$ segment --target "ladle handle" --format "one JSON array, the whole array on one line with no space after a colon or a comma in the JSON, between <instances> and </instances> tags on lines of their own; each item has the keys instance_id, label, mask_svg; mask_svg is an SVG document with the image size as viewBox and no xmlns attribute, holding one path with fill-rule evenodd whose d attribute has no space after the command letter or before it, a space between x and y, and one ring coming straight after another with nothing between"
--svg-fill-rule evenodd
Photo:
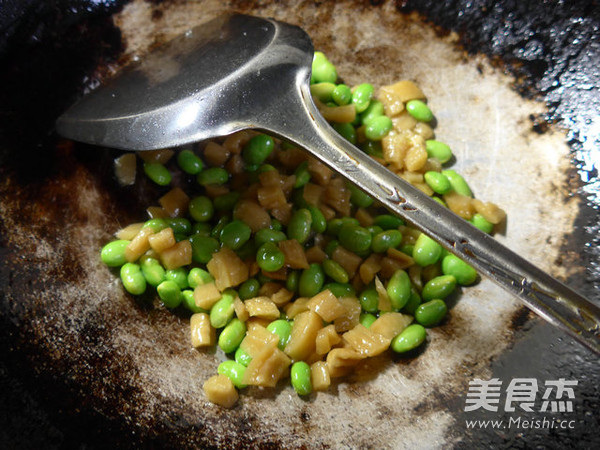
<instances>
[{"instance_id":1,"label":"ladle handle","mask_svg":"<svg viewBox=\"0 0 600 450\"><path fill-rule=\"evenodd\" d=\"M298 87L303 104L297 105L304 109L303 117L297 117L298 109L292 107L294 115L279 121L278 129L271 130L307 150L324 163L335 170L386 206L390 211L402 217L456 255L490 278L502 287L521 299L528 307L550 323L565 331L595 352L600 353L600 308L571 289L513 252L433 200L425 194L385 168L344 139L323 119L311 98L307 83L301 83Z\"/></svg>"}]
</instances>

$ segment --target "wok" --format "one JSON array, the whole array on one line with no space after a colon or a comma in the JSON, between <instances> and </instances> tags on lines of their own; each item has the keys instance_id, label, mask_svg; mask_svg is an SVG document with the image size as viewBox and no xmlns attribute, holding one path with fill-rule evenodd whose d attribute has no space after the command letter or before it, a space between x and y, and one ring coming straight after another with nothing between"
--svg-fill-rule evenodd
<instances>
[{"instance_id":1,"label":"wok","mask_svg":"<svg viewBox=\"0 0 600 450\"><path fill-rule=\"evenodd\" d=\"M139 302L122 293L111 272L98 263L98 249L120 225L142 218L145 200L156 197L151 185L123 191L110 176L116 151L97 152L59 140L53 132L53 121L74 99L153 46L227 10L270 16L303 26L350 84L369 79L380 85L409 77L420 81L439 120L437 135L453 145L459 165L480 196L506 207L510 218L501 240L597 302L599 281L597 144L598 78L598 10L594 2L546 3L534 7L524 2L279 2L31 2L5 4L2 14L0 240L1 397L3 406L0 440L4 447L56 448L197 447L339 448L526 447L534 446L595 448L598 444L598 357L546 325L486 281L465 291L453 307L449 320L434 332L424 353L415 358L381 358L361 367L355 376L335 384L331 391L302 400L283 385L274 392L250 391L238 407L227 412L205 402L200 391L205 378L216 371L219 355L189 349L185 316L174 315L149 302ZM470 380L496 378L507 384L516 378L577 380L572 412L550 414L505 411L464 411ZM531 419L545 417L573 421L574 429L468 428L465 420L481 419L508 420L520 417Z\"/></svg>"}]
</instances>

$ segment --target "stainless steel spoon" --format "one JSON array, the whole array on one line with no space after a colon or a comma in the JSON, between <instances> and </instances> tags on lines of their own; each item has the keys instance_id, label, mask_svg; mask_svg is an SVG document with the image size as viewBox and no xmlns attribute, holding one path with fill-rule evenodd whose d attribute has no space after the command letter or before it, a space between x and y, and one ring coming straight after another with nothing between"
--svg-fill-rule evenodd
<instances>
[{"instance_id":1,"label":"stainless steel spoon","mask_svg":"<svg viewBox=\"0 0 600 450\"><path fill-rule=\"evenodd\" d=\"M522 300L527 306L549 322L566 331L583 344L600 354L600 308L475 228L376 162L336 133L322 117L312 100L309 87L313 50L310 38L300 28L276 21L236 14L222 16L198 27L151 53L138 65L110 83L86 96L59 118L56 130L65 137L92 144L128 150L147 150L173 147L229 134L244 129L259 129L280 137L305 149L379 201L391 211L399 215Z\"/></svg>"}]
</instances>

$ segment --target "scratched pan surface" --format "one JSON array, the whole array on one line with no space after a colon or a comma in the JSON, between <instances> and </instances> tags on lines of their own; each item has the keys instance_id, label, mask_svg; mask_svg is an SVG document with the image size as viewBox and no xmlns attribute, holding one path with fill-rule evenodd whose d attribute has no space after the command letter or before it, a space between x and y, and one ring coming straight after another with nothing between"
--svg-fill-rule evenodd
<instances>
[{"instance_id":1,"label":"scratched pan surface","mask_svg":"<svg viewBox=\"0 0 600 450\"><path fill-rule=\"evenodd\" d=\"M349 2L306 3L250 2L147 2L139 0L114 9L109 1L94 9L56 13L61 3L31 7L33 17L5 29L1 51L11 64L3 74L0 204L0 283L2 419L0 442L3 446L113 448L118 447L419 448L488 446L598 447L598 358L523 310L517 302L485 279L453 301L449 320L431 332L426 350L416 358L378 357L361 366L353 377L336 382L329 391L301 400L286 385L270 391L248 389L235 409L223 410L206 402L200 386L224 357L218 352L196 352L189 347L186 317L169 313L156 302L138 301L124 294L114 274L99 263L98 248L122 225L140 218L159 193L146 182L134 189L119 189L111 174L114 151L59 144L50 124L84 87L88 89L152 47L228 9L268 16L301 25L336 65L348 84L369 81L381 86L405 78L418 80L438 117L437 137L451 144L457 156L456 168L466 175L478 197L500 204L508 213L507 227L497 238L598 301L597 217L592 207L598 200L593 143L597 143L597 73L590 58L599 57L593 44L563 61L554 54L555 37L567 45L597 40L598 19L577 2L572 10L553 9L546 14L565 14L561 22L544 19L534 28L524 10L507 1L485 10L482 2L470 2L459 16L460 2L437 3ZM497 412L464 412L469 380L495 377L507 384L515 378L536 379L541 389L533 412L508 411L502 395ZM539 410L545 380L577 380L572 413L540 414ZM548 418L573 421L573 429L468 429L464 421L476 419L512 420ZM544 34L545 23L568 27ZM15 43L29 28L34 34L30 41ZM21 93L6 87L18 81ZM563 122L549 126L544 118Z\"/></svg>"}]
</instances>

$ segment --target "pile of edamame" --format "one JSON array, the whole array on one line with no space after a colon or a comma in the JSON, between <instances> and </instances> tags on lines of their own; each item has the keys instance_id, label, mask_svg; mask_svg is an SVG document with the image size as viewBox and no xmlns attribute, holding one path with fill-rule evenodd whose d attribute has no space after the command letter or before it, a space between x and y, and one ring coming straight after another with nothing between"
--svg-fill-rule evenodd
<instances>
[{"instance_id":1,"label":"pile of edamame","mask_svg":"<svg viewBox=\"0 0 600 450\"><path fill-rule=\"evenodd\" d=\"M438 243L387 212L373 199L301 151L262 133L245 132L215 141L226 155L217 163L203 153L204 142L193 148L178 149L172 159L140 160L144 173L166 193L172 188L184 190L184 208L171 215L155 207L154 217L116 233L119 238L103 246L100 257L107 266L118 269L125 290L134 296L153 291L167 309L186 309L193 315L205 313L217 337L216 343L229 358L218 366L218 373L228 379L237 391L248 386L244 373L252 358L240 347L251 324L262 326L279 338L278 348L286 349L295 319L288 316L289 305L309 299L328 289L337 299L353 299L360 304L360 315L350 319L352 327L370 328L380 316L394 312L408 316L407 325L389 340L391 351L414 356L427 340L427 329L442 324L449 311L445 299L456 293L457 286L467 286L477 282L477 273L471 266L443 249ZM503 218L497 206L476 201L465 179L447 166L455 159L449 146L433 138L433 114L419 88L407 82L382 89L377 99L373 84L364 83L351 87L339 81L336 69L323 53L315 52L310 88L316 103L330 123L342 136L489 234ZM244 281L222 290L209 309L198 304L194 291L216 280L208 267L213 256L226 246L248 267ZM326 366L326 354L316 359L313 354L309 360L290 361L288 373L292 387L301 397L313 393L312 366L320 361L319 370ZM236 306L274 292L288 292L290 299L280 303L276 318L242 316ZM182 244L183 253L190 248L185 265L167 267L158 248ZM292 262L282 243L296 241L304 255L296 255L302 263ZM251 222L239 213L241 201L260 207ZM343 329L333 322L340 341L332 347L348 347ZM144 243L163 231L166 239L151 246ZM132 242L142 243L142 254L132 256Z\"/></svg>"}]
</instances>

